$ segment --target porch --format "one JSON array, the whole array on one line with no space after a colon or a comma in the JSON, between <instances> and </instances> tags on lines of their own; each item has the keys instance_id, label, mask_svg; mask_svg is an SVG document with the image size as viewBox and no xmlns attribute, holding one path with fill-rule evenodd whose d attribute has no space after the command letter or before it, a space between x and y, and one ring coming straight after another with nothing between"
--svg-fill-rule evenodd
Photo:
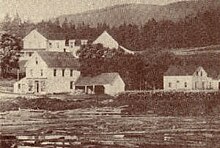
<instances>
[{"instance_id":1,"label":"porch","mask_svg":"<svg viewBox=\"0 0 220 148\"><path fill-rule=\"evenodd\" d=\"M75 90L81 90L86 94L96 94L100 95L101 94L105 94L105 89L104 85L90 85L88 86L75 86Z\"/></svg>"}]
</instances>

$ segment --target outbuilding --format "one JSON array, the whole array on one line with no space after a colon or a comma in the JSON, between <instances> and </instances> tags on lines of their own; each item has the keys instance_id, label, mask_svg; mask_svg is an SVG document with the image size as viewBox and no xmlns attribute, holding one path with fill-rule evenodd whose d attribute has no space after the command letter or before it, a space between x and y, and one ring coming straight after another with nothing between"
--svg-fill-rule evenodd
<instances>
[{"instance_id":1,"label":"outbuilding","mask_svg":"<svg viewBox=\"0 0 220 148\"><path fill-rule=\"evenodd\" d=\"M88 76L84 77L82 76L77 80L75 84L76 90L82 90L87 94L106 94L111 95L113 96L117 94L125 91L125 84L119 73L104 73L94 76Z\"/></svg>"}]
</instances>

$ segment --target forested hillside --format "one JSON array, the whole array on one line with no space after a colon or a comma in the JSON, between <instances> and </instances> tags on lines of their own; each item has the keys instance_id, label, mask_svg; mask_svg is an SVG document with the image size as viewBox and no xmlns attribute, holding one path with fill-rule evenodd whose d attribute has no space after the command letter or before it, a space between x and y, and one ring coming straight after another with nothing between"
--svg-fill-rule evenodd
<instances>
[{"instance_id":1,"label":"forested hillside","mask_svg":"<svg viewBox=\"0 0 220 148\"><path fill-rule=\"evenodd\" d=\"M94 27L84 23L78 24L74 24L74 20L69 22L66 18L62 24L58 18L55 22L49 21L47 22L43 21L37 24L35 24L28 22L22 22L18 15L15 19L12 19L8 16L5 17L5 21L1 25L3 30L7 30L18 35L18 36L23 37L33 29L36 28L40 28L54 33L61 32L66 32L70 36L82 38L87 38L93 40L105 30L107 30L118 42L122 44L129 49L134 50L164 49L179 48L198 47L211 45L220 44L220 26L219 28L220 20L220 7L207 10L207 11L198 13L195 17L189 16L181 20L176 22L169 20L155 21L157 20L153 18L146 22L141 26L134 24L129 24L123 23L122 25L110 27L109 24L104 23L99 23Z\"/></svg>"},{"instance_id":2,"label":"forested hillside","mask_svg":"<svg viewBox=\"0 0 220 148\"><path fill-rule=\"evenodd\" d=\"M199 12L203 12L210 9L211 8L215 8L219 6L220 6L220 1L218 0L193 0L189 1L184 1L173 3L166 5L160 5L138 4L129 4L113 6L98 10L93 10L86 12L78 14L63 15L63 16L58 17L59 21L63 22L67 17L68 21L73 21L77 24L79 24L83 22L92 26L96 26L97 23L102 23L104 22L108 24L112 27L117 25L117 27L121 25L125 22L127 24L136 24L140 26L145 24L148 20L153 18L158 21L165 20L178 21L185 18L187 16L195 16Z\"/></svg>"}]
</instances>

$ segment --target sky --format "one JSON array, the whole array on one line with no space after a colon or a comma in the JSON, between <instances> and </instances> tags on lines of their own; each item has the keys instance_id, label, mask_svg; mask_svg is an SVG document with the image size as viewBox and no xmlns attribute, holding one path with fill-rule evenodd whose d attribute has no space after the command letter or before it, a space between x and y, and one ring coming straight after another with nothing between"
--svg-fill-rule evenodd
<instances>
[{"instance_id":1,"label":"sky","mask_svg":"<svg viewBox=\"0 0 220 148\"><path fill-rule=\"evenodd\" d=\"M40 21L44 19L45 20L65 14L73 14L82 12L95 9L100 9L106 7L120 4L133 3L153 4L160 5L164 5L170 3L180 1L184 1L182 0L0 0L0 21L3 20L4 16L7 14L11 15L9 16L14 16L17 12L21 18L25 20L29 19L30 20L36 22Z\"/></svg>"}]
</instances>

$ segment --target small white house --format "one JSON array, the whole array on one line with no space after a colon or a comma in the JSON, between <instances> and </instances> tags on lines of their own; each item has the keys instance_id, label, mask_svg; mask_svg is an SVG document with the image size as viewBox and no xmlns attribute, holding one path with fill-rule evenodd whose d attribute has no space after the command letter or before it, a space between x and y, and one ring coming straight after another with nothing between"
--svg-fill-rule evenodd
<instances>
[{"instance_id":1,"label":"small white house","mask_svg":"<svg viewBox=\"0 0 220 148\"><path fill-rule=\"evenodd\" d=\"M93 40L93 44L102 44L104 47L112 49L120 49L124 51L125 53L134 54L135 52L128 49L127 49L119 44L107 31L104 31L94 42Z\"/></svg>"},{"instance_id":2,"label":"small white house","mask_svg":"<svg viewBox=\"0 0 220 148\"><path fill-rule=\"evenodd\" d=\"M28 35L23 38L23 50L21 50L22 55L21 56L21 60L27 60L31 57L34 52L43 51L48 51L65 52L72 52L75 56L76 51L80 49L81 45L84 45L88 43L88 40L86 39L76 39L67 35L68 34L62 33L51 33L47 31L42 31L39 29L33 29Z\"/></svg>"},{"instance_id":3,"label":"small white house","mask_svg":"<svg viewBox=\"0 0 220 148\"><path fill-rule=\"evenodd\" d=\"M202 67L200 66L170 66L169 68L164 75L163 79L164 89L165 90L219 90L219 81L218 74L214 71L209 68L207 71Z\"/></svg>"},{"instance_id":4,"label":"small white house","mask_svg":"<svg viewBox=\"0 0 220 148\"><path fill-rule=\"evenodd\" d=\"M68 92L73 92L75 91L75 87L74 85L77 79L79 78L80 74L79 68L79 64L78 60L74 57L72 53L66 52L55 52L43 51L41 52L35 52L31 58L27 61L25 65L26 77L22 79L14 84L14 92L16 93L20 93L29 94L27 93L36 94L61 93Z\"/></svg>"},{"instance_id":5,"label":"small white house","mask_svg":"<svg viewBox=\"0 0 220 148\"><path fill-rule=\"evenodd\" d=\"M106 94L111 95L113 96L117 94L125 91L125 84L123 80L118 73L103 73L101 74L96 76L90 77L89 76L85 77L81 77L77 80L75 84L76 88L76 90L79 89L83 90L85 93L90 94Z\"/></svg>"}]
</instances>

